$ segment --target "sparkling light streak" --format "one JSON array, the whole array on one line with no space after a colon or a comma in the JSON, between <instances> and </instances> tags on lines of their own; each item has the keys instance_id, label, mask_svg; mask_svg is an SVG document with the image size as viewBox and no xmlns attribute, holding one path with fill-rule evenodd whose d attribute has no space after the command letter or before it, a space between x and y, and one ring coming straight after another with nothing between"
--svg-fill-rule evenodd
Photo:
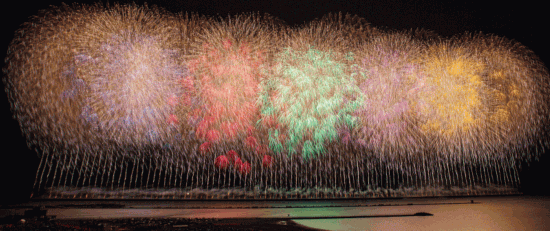
<instances>
[{"instance_id":1,"label":"sparkling light streak","mask_svg":"<svg viewBox=\"0 0 550 231\"><path fill-rule=\"evenodd\" d=\"M530 50L518 43L493 35L461 35L451 39L419 38L424 31L385 32L372 27L361 18L334 13L298 28L290 28L269 15L250 14L217 19L169 13L155 7L116 4L110 7L81 5L55 7L33 18L18 31L8 50L3 79L14 116L19 123L30 147L42 158L34 190L67 186L115 188L175 188L188 190L214 190L214 194L237 187L265 196L291 192L306 195L336 195L335 191L375 196L388 195L380 190L425 191L432 187L463 187L470 191L476 186L519 187L517 165L540 155L540 150L549 147L546 140L550 94L548 70Z\"/></svg>"}]
</instances>

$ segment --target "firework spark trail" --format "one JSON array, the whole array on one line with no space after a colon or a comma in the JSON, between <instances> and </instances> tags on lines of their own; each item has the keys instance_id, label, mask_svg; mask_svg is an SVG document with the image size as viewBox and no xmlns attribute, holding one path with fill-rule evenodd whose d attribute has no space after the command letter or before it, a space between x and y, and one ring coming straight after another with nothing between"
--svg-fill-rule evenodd
<instances>
[{"instance_id":1,"label":"firework spark trail","mask_svg":"<svg viewBox=\"0 0 550 231\"><path fill-rule=\"evenodd\" d=\"M196 35L197 39L191 47L192 53L189 57L189 64L190 74L188 78L189 86L201 100L191 114L194 134L192 138L200 143L199 150L202 156L218 155L216 159L225 157L224 153L233 152L237 159L230 157L230 170L240 174L231 178L224 177L224 180L230 180L231 184L241 184L253 186L247 183L252 180L260 166L257 156L267 155L266 137L261 127L257 125L260 115L257 103L257 94L261 88L260 83L265 77L261 70L271 65L266 61L274 48L274 44L277 40L280 23L268 15L249 14L232 17L218 21L212 20L207 28L203 32ZM206 182L209 188L212 183L210 178L215 180L215 176L208 176ZM212 166L208 166L208 172L217 172ZM209 164L213 159L206 156ZM217 164L221 167L227 164Z\"/></svg>"},{"instance_id":2,"label":"firework spark trail","mask_svg":"<svg viewBox=\"0 0 550 231\"><path fill-rule=\"evenodd\" d=\"M483 133L484 145L498 157L509 155L514 155L518 158L530 158L539 155L540 151L522 151L518 150L529 146L546 147L547 143L540 146L536 140L544 140L545 134L544 125L548 123L549 105L548 106L550 88L548 78L548 70L535 54L519 43L498 36L479 34L458 36L454 41L465 49L474 51L473 56L482 60L486 68L483 78L486 85L484 88L485 104L489 111L489 115Z\"/></svg>"},{"instance_id":3,"label":"firework spark trail","mask_svg":"<svg viewBox=\"0 0 550 231\"><path fill-rule=\"evenodd\" d=\"M249 139L256 140L253 136L255 132L254 129L256 112L255 97L259 81L256 73L252 73L250 58L246 57L248 52L242 50L250 49L242 45L241 50L246 56L229 55L224 59L228 60L220 64L222 57L215 55L211 57L200 57L208 60L202 65L211 65L205 68L213 70L212 76L207 73L195 71L193 72L197 77L200 83L201 98L202 96L206 104L204 115L197 126L196 134L198 138L210 142L216 142L222 139L225 141L232 141L239 135L248 131ZM191 61L191 65L195 65L195 61ZM218 53L217 49L212 51ZM227 49L231 48L229 44ZM254 147L257 145L249 145Z\"/></svg>"},{"instance_id":4,"label":"firework spark trail","mask_svg":"<svg viewBox=\"0 0 550 231\"><path fill-rule=\"evenodd\" d=\"M306 159L315 157L327 152L326 145L338 138L337 129L342 126L353 126L355 119L350 115L358 106L355 100L358 94L355 79L351 77L347 66L353 61L353 54L347 52L357 46L362 38L374 33L374 29L361 19L350 15L330 14L322 18L314 21L300 29L288 30L283 40L286 47L274 57L276 65L270 73L270 78L264 80L262 84L264 88L260 98L260 105L262 105L262 122L268 123L269 143L270 149L276 153L284 153L288 155L300 154Z\"/></svg>"},{"instance_id":5,"label":"firework spark trail","mask_svg":"<svg viewBox=\"0 0 550 231\"><path fill-rule=\"evenodd\" d=\"M417 92L424 89L423 83L424 79L419 67L410 61L420 53L422 44L414 40L411 35L404 33L395 33L374 36L369 43L360 48L357 58L363 62L353 67L354 75L360 78L359 87L363 95L361 107L353 113L361 123L354 129L359 131L344 130L342 134L342 141L348 145L352 144L352 133L357 138L353 141L353 145L362 146L382 155L389 156L402 155L406 152L413 153L420 153L425 149L422 144L422 138L417 130L413 109L410 105L418 98Z\"/></svg>"},{"instance_id":6,"label":"firework spark trail","mask_svg":"<svg viewBox=\"0 0 550 231\"><path fill-rule=\"evenodd\" d=\"M81 77L88 83L90 89L89 94L85 99L86 105L81 115L92 128L98 128L95 133L104 139L116 141L119 145L160 144L167 142L170 136L175 135L178 124L175 113L178 102L173 99L183 96L186 90L176 84L186 70L176 64L176 51L163 48L164 44L152 37L134 32L122 32L113 36L100 46L99 51L89 51L100 55L89 65L81 65L82 70L89 74Z\"/></svg>"},{"instance_id":7,"label":"firework spark trail","mask_svg":"<svg viewBox=\"0 0 550 231\"><path fill-rule=\"evenodd\" d=\"M95 77L90 81L91 95L87 100L87 110L83 110L82 117L93 127L99 128L97 132L103 137L126 144L125 139L131 140L130 143L140 142L147 143L155 143L161 134L159 127L165 125L164 123L174 111L165 101L176 95L182 95L173 87L176 78L175 73L162 73L166 71L152 69L161 63L154 63L155 55L158 51L142 53L124 45L118 44L112 47L108 45L102 49L102 53L108 56L108 60L97 73L91 73ZM174 80L163 83L155 74L160 72L164 76L172 74ZM146 44L150 45L155 43L146 39L135 43ZM134 55L125 59L125 55Z\"/></svg>"},{"instance_id":8,"label":"firework spark trail","mask_svg":"<svg viewBox=\"0 0 550 231\"><path fill-rule=\"evenodd\" d=\"M540 66L532 68L530 63L537 63L533 57L529 57L524 48L498 37L479 35L475 36L465 35L449 42L432 44L419 60L426 78L424 82L430 90L420 92L417 105L419 120L424 122L420 130L433 141L432 146L444 155L464 157L470 160L483 156L494 158L500 156L517 157L521 153L515 153L515 147L534 144L529 144L534 136L542 139L539 124L547 123L548 107L545 99L548 91L548 83L540 76L548 76L547 72Z\"/></svg>"},{"instance_id":9,"label":"firework spark trail","mask_svg":"<svg viewBox=\"0 0 550 231\"><path fill-rule=\"evenodd\" d=\"M172 98L180 97L187 92L175 83L188 71L181 64L180 35L176 25L172 24L176 20L153 8L117 5L107 9L99 5L93 6L76 6L71 9L67 6L57 15L46 14L45 18L37 18L27 26L25 33L35 33L39 36L21 38L14 40L14 44L32 44L22 57L17 54L19 66L31 70L10 82L9 92L18 91L25 94L14 96L18 104L29 105L18 108L15 113L18 117L31 145L35 145L47 150L47 147L59 145L66 151L79 149L89 153L100 153L110 149L167 142L177 132L178 126L176 117L177 102L171 102ZM25 85L35 86L32 92L20 88ZM44 76L41 78L32 78L26 76ZM34 45L41 48L32 50ZM8 69L16 67L8 65Z\"/></svg>"},{"instance_id":10,"label":"firework spark trail","mask_svg":"<svg viewBox=\"0 0 550 231\"><path fill-rule=\"evenodd\" d=\"M306 158L314 157L322 153L326 152L325 143L335 140L337 136L336 128L343 125L343 121L349 126L353 126L354 120L349 114L357 107L353 101L346 103L347 98L352 98L355 93L353 89L354 84L352 78L346 76L344 64L333 61L330 53L322 52L311 48L306 52L295 51L289 48L276 60L279 64L276 71L281 78L271 80L266 85L274 91L274 99L262 109L264 115L276 117L282 126L277 129L270 129L270 145L272 150L276 152L287 152L290 156L299 153ZM268 93L262 97L267 99Z\"/></svg>"},{"instance_id":11,"label":"firework spark trail","mask_svg":"<svg viewBox=\"0 0 550 231\"><path fill-rule=\"evenodd\" d=\"M162 188L177 186L212 190L221 186L253 188L257 183L266 192L297 197L311 193L307 187L353 189L400 188L402 184L422 188L440 185L458 185L495 184L519 186L517 163L535 158L549 145L544 139L547 134L549 90L547 69L531 51L517 43L492 35L466 35L444 40L423 31L392 33L377 30L360 18L341 14L332 14L299 28L287 28L278 20L267 15L244 15L218 20L168 13L155 7L116 4L107 8L100 5L55 7L34 18L18 31L8 50L4 81L14 115L23 130L30 148L42 155L35 187L109 185L114 188L150 187ZM215 160L230 150L237 153L222 164ZM328 197L342 192L325 191ZM281 193L278 188L287 188L290 194ZM56 151L70 156L58 157Z\"/></svg>"},{"instance_id":12,"label":"firework spark trail","mask_svg":"<svg viewBox=\"0 0 550 231\"><path fill-rule=\"evenodd\" d=\"M417 107L424 123L421 126L421 130L429 133L435 131L437 137L444 137L450 140L455 139L469 139L476 140L478 133L476 125L481 123L486 114L482 106L481 96L482 80L480 74L484 68L483 64L472 59L467 52L462 52L458 50L454 50L445 43L431 45L422 60L424 61L422 67L426 77L425 84L430 87L430 91L423 91L420 93L420 102ZM471 140L461 140L467 143L471 143Z\"/></svg>"}]
</instances>

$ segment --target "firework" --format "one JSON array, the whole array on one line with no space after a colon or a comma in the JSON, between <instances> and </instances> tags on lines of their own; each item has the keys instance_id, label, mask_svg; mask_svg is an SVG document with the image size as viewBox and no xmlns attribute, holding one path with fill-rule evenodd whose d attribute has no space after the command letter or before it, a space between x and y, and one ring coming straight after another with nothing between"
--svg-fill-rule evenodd
<instances>
[{"instance_id":1,"label":"firework","mask_svg":"<svg viewBox=\"0 0 550 231\"><path fill-rule=\"evenodd\" d=\"M472 57L478 60L485 68L481 75L483 86L481 93L482 101L487 113L479 130L479 140L470 148L480 154L488 154L500 157L507 155L517 158L529 158L539 156L541 151L532 151L533 147L537 149L546 148L547 144L539 143L546 136L544 126L548 125L549 79L548 70L535 54L523 45L505 38L493 35L487 35L479 33L474 35L468 34L458 36L452 40L462 48L472 52Z\"/></svg>"},{"instance_id":2,"label":"firework","mask_svg":"<svg viewBox=\"0 0 550 231\"><path fill-rule=\"evenodd\" d=\"M355 118L349 114L358 107L356 99L358 92L356 81L351 75L349 67L354 60L352 50L359 46L364 38L377 32L362 19L351 15L330 14L318 20L315 20L302 28L288 30L283 40L286 48L280 51L275 58L274 71L270 72L271 78L265 80L262 86L264 87L260 101L262 106L262 123L268 128L270 149L277 153L284 153L291 155L299 153L306 159L314 157L326 152L326 146L338 138L337 129L344 126L354 126Z\"/></svg>"},{"instance_id":3,"label":"firework","mask_svg":"<svg viewBox=\"0 0 550 231\"><path fill-rule=\"evenodd\" d=\"M530 141L535 133L540 136L540 123L546 123L547 105L544 92L548 91L547 82L542 79L547 74L541 64L529 54L525 48L495 36L474 36L466 35L452 40L431 44L420 59L422 70L425 75L424 83L426 87L424 91L420 91L418 100L415 104L421 124L419 129L430 137L432 147L448 155L455 155L476 158L483 156L497 157L503 155L517 155L517 149Z\"/></svg>"},{"instance_id":4,"label":"firework","mask_svg":"<svg viewBox=\"0 0 550 231\"><path fill-rule=\"evenodd\" d=\"M45 11L18 30L7 54L4 81L14 115L20 124L30 146L42 155L35 190L62 186L126 188L163 188L174 187L191 191L238 187L288 196L313 195L312 191L338 193L363 191L358 195L387 195L379 189L417 189L421 191L431 187L518 186L518 161L538 156L540 148L548 148L544 140L548 123L549 77L547 69L533 53L521 45L496 36L466 35L444 40L427 31L385 32L373 28L361 18L349 15L331 14L299 28L290 28L271 16L251 14L219 19L169 13L155 7L128 5L98 6L64 6Z\"/></svg>"},{"instance_id":5,"label":"firework","mask_svg":"<svg viewBox=\"0 0 550 231\"><path fill-rule=\"evenodd\" d=\"M140 7L133 5L116 5L107 9L100 5L88 6L75 6L71 7L65 6L61 10L51 9L42 17L36 17L19 31L24 34L13 41L11 57L7 67L9 84L6 89L11 93L16 117L19 121L30 143L46 150L55 145L74 150L92 148L97 151L120 147L140 147L144 145L162 145L174 141L174 137L182 131L182 108L189 107L195 95L177 82L189 73L182 58L183 51L181 26L186 21L156 8ZM33 90L21 87L33 85Z\"/></svg>"},{"instance_id":6,"label":"firework","mask_svg":"<svg viewBox=\"0 0 550 231\"><path fill-rule=\"evenodd\" d=\"M242 15L234 18L230 18L217 22L213 22L203 33L199 35L196 44L201 45L194 48L196 55L189 60L192 78L203 103L196 112L198 123L195 130L196 138L202 142L225 143L243 141L244 147L256 153L261 153L264 148L259 142L264 136L256 129L259 113L256 103L261 81L265 76L259 71L269 66L267 59L271 54L279 32L277 20L266 15Z\"/></svg>"},{"instance_id":7,"label":"firework","mask_svg":"<svg viewBox=\"0 0 550 231\"><path fill-rule=\"evenodd\" d=\"M356 127L342 131L342 141L347 145L354 145L369 149L382 156L388 156L409 153L417 153L425 149L422 136L419 134L414 111L411 105L418 97L416 92L424 90L423 83L424 79L419 66L411 61L420 54L423 47L422 43L414 39L410 33L397 33L396 32L372 36L368 43L360 48L355 57L361 62L353 66L353 74L358 79L360 91L362 95L361 107L352 114L360 120Z\"/></svg>"},{"instance_id":8,"label":"firework","mask_svg":"<svg viewBox=\"0 0 550 231\"><path fill-rule=\"evenodd\" d=\"M344 119L351 127L355 120L350 116L350 112L354 110L354 102L347 103L348 98L353 98L355 93L353 88L355 84L350 76L345 74L346 68L344 63L334 62L331 52L323 52L312 48L305 52L296 51L289 48L281 53L277 59L276 75L281 77L267 80L264 86L270 91L264 93L262 114L269 120L273 117L277 118L277 126L269 130L271 149L277 153L286 152L291 156L299 152L306 158L310 158L325 152L325 142L334 141L337 137L336 129L343 124Z\"/></svg>"}]
</instances>

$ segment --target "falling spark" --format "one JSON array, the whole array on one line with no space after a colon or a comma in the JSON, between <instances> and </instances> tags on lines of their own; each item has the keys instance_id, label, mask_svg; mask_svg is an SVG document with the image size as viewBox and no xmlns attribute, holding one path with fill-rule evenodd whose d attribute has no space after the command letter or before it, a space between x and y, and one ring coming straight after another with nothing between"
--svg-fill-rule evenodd
<instances>
[{"instance_id":1,"label":"falling spark","mask_svg":"<svg viewBox=\"0 0 550 231\"><path fill-rule=\"evenodd\" d=\"M8 49L3 79L14 116L20 125L30 148L36 150L41 159L34 188L35 193L48 190L51 197L142 197L200 199L211 198L312 198L460 195L506 192L519 187L519 165L537 158L548 145L546 141L550 94L548 70L532 52L522 45L494 35L464 35L445 40L433 35L426 39L426 31L388 32L377 30L359 17L333 13L299 28L290 28L268 15L248 14L219 19L169 13L156 7L116 4L107 7L98 4L54 7L32 18L19 29Z\"/></svg>"}]
</instances>

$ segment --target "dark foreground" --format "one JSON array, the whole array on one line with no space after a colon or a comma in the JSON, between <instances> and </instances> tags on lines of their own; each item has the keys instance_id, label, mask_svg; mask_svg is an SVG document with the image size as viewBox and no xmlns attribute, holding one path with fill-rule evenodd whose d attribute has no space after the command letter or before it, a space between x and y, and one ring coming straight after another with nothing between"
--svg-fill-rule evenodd
<instances>
[{"instance_id":1,"label":"dark foreground","mask_svg":"<svg viewBox=\"0 0 550 231\"><path fill-rule=\"evenodd\" d=\"M289 219L193 219L184 219L186 218L172 219L147 218L117 219L85 220L66 220L50 219L46 220L40 219L24 219L23 223L19 218L7 218L0 227L0 230L259 230L276 231L285 230L320 230L303 226Z\"/></svg>"}]
</instances>

